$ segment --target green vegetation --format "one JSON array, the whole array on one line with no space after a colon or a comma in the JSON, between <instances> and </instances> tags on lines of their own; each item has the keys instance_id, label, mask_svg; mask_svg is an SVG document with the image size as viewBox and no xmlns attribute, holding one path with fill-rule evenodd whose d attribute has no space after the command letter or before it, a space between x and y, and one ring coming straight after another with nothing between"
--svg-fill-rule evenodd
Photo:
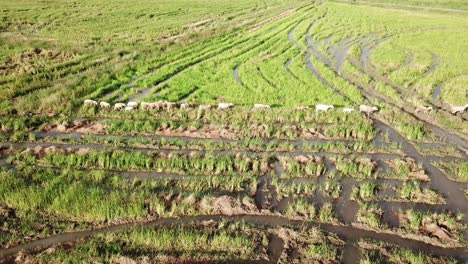
<instances>
[{"instance_id":1,"label":"green vegetation","mask_svg":"<svg viewBox=\"0 0 468 264\"><path fill-rule=\"evenodd\" d=\"M409 232L428 236L448 244L457 244L463 241L463 233L466 227L461 221L463 216L459 214L454 216L452 213L441 213L421 212L415 211L411 209L403 212L400 211L400 227Z\"/></svg>"},{"instance_id":2,"label":"green vegetation","mask_svg":"<svg viewBox=\"0 0 468 264\"><path fill-rule=\"evenodd\" d=\"M351 196L351 200L362 202L360 201L370 201L376 198L378 189L378 185L376 183L370 182L365 182L357 186L353 186Z\"/></svg>"},{"instance_id":3,"label":"green vegetation","mask_svg":"<svg viewBox=\"0 0 468 264\"><path fill-rule=\"evenodd\" d=\"M73 246L72 250L65 248L61 248L51 254L46 254L38 256L41 261L50 262L102 261L107 262L118 261L119 259L134 258L135 254L147 255L151 257L152 261L164 261L165 257L173 256L182 259L208 259L222 261L233 259L248 259L254 257L255 239L255 234L250 230L245 227L238 227L229 224L222 230L216 230L215 227L206 227L206 230L195 229L197 227L185 226L181 226L154 228L138 227L127 232L121 232L104 234L100 234L87 241L81 242Z\"/></svg>"},{"instance_id":4,"label":"green vegetation","mask_svg":"<svg viewBox=\"0 0 468 264\"><path fill-rule=\"evenodd\" d=\"M467 5L463 1L387 0L377 4L365 1L245 0L190 0L130 1L86 0L12 1L0 0L0 246L0 255L13 251L12 260L23 263L135 263L249 262L334 263L347 262L348 244L367 238L371 229L400 240L405 248L420 248L419 240L436 247L466 248L463 197L467 191L433 170L440 169L451 181L468 182L464 148L468 132L466 113L452 113L452 107L468 104L466 51ZM384 243L360 241L361 263L447 263L453 261ZM86 238L46 248L41 239L82 231L102 229L108 230ZM37 252L20 252L16 246L36 240ZM232 108L217 107L221 103L233 103ZM361 104L376 107L371 114ZM457 258L457 248L446 252ZM394 222L398 211L399 228ZM132 108L130 102L141 103Z\"/></svg>"},{"instance_id":5,"label":"green vegetation","mask_svg":"<svg viewBox=\"0 0 468 264\"><path fill-rule=\"evenodd\" d=\"M365 240L360 240L358 244L360 248L361 254L361 264L382 263L409 263L414 264L437 263L452 263L450 264L459 263L455 260L450 258L439 257L424 253L420 251L416 251L405 249L401 249L396 245L381 241Z\"/></svg>"},{"instance_id":6,"label":"green vegetation","mask_svg":"<svg viewBox=\"0 0 468 264\"><path fill-rule=\"evenodd\" d=\"M376 164L369 159L356 159L352 160L346 159L338 159L336 162L336 169L344 175L362 179L366 179L370 178L375 177L373 174L376 168Z\"/></svg>"},{"instance_id":7,"label":"green vegetation","mask_svg":"<svg viewBox=\"0 0 468 264\"><path fill-rule=\"evenodd\" d=\"M441 204L445 203L445 199L439 194L433 190L426 188L421 188L417 182L410 183L406 182L397 191L400 197L404 200L418 203L437 204Z\"/></svg>"},{"instance_id":8,"label":"green vegetation","mask_svg":"<svg viewBox=\"0 0 468 264\"><path fill-rule=\"evenodd\" d=\"M383 215L383 210L379 208L374 204L368 203L363 203L359 205L359 210L357 214L357 221L362 224L369 227L374 228L381 228L382 224L381 220Z\"/></svg>"},{"instance_id":9,"label":"green vegetation","mask_svg":"<svg viewBox=\"0 0 468 264\"><path fill-rule=\"evenodd\" d=\"M435 163L435 165L445 172L447 176L451 179L455 181L464 182L468 182L468 162L437 162L439 163Z\"/></svg>"}]
</instances>

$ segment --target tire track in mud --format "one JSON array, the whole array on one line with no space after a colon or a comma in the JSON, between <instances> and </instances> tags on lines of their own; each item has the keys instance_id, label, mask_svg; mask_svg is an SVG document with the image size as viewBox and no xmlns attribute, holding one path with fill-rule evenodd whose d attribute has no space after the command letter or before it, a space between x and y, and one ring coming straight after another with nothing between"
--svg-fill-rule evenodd
<instances>
[{"instance_id":1,"label":"tire track in mud","mask_svg":"<svg viewBox=\"0 0 468 264\"><path fill-rule=\"evenodd\" d=\"M468 215L468 203L466 203L466 198L463 192L459 189L459 185L455 182L452 181L437 168L431 164L429 160L418 152L415 147L394 129L386 124L381 120L374 117L375 124L382 130L391 135L392 141L400 144L407 155L423 165L424 170L429 174L433 188L439 191L447 200L447 202L451 207L461 211L464 215ZM426 121L421 120L412 113L403 107L399 107L380 96L370 93L348 78L344 78L349 82L354 84L356 88L358 88L366 99L374 98L384 103L388 104L401 110L412 116L416 119L424 122L434 130L437 132L447 136L452 141L458 145L466 148L466 144L464 140ZM321 81L335 91L337 90L327 82L312 66L309 58L309 63L306 63L313 74L319 76ZM308 41L309 48L313 49L313 45ZM312 39L309 35L307 39Z\"/></svg>"},{"instance_id":2,"label":"tire track in mud","mask_svg":"<svg viewBox=\"0 0 468 264\"><path fill-rule=\"evenodd\" d=\"M238 65L234 68L233 72L234 78L239 85L244 86L244 84L241 79L239 75L239 69L240 65Z\"/></svg>"},{"instance_id":3,"label":"tire track in mud","mask_svg":"<svg viewBox=\"0 0 468 264\"><path fill-rule=\"evenodd\" d=\"M441 109L449 113L451 112L451 105L443 100L444 99L439 96L442 94L442 90L446 84L453 80L460 78L467 77L468 75L468 74L464 73L463 74L457 75L446 80L436 85L433 92L432 93L431 100L432 98L432 103L436 108ZM461 116L461 117L464 121L468 121L468 118L465 116Z\"/></svg>"},{"instance_id":4,"label":"tire track in mud","mask_svg":"<svg viewBox=\"0 0 468 264\"><path fill-rule=\"evenodd\" d=\"M414 86L417 81L433 73L437 70L440 65L440 60L438 56L434 53L432 52L428 52L431 53L432 61L432 63L429 68L416 78L411 81L408 85L409 89L410 90L414 93L415 86L414 88Z\"/></svg>"},{"instance_id":5,"label":"tire track in mud","mask_svg":"<svg viewBox=\"0 0 468 264\"><path fill-rule=\"evenodd\" d=\"M382 96L380 101L392 105L409 114L418 120L423 122L427 125L431 127L434 132L442 136L451 140L465 149L468 149L468 144L465 139L442 128L427 119L427 117L422 113L418 113L414 110L404 106L397 106L388 98ZM392 87L399 95L411 97L414 93L414 88L411 88L409 93L407 90L391 81L384 76L378 73L374 65L369 61L363 61L361 57L361 67L366 64L366 67L360 70L373 80L380 81ZM416 79L413 83L422 78L436 71L439 65L439 59L436 54L432 53L434 63L431 66L428 70ZM436 103L423 99L426 104L444 112L448 115L453 116L447 108ZM350 62L355 66L358 64L349 58ZM377 41L377 45L386 40L381 41ZM459 117L465 121L468 120L463 117ZM375 46L371 49L375 49L377 46Z\"/></svg>"},{"instance_id":6,"label":"tire track in mud","mask_svg":"<svg viewBox=\"0 0 468 264\"><path fill-rule=\"evenodd\" d=\"M357 0L352 2L344 0L334 0L334 1L343 3L348 4L354 4L356 3L361 4L374 5L378 5L387 7L408 8L424 10L442 11L451 12L468 13L468 10L458 9L445 8L428 6L418 5L397 4L391 3L387 3L368 1Z\"/></svg>"},{"instance_id":7,"label":"tire track in mud","mask_svg":"<svg viewBox=\"0 0 468 264\"><path fill-rule=\"evenodd\" d=\"M259 74L261 79L265 81L268 85L276 90L279 90L278 86L268 79L263 72L259 66L257 66L256 70L257 70Z\"/></svg>"},{"instance_id":8,"label":"tire track in mud","mask_svg":"<svg viewBox=\"0 0 468 264\"><path fill-rule=\"evenodd\" d=\"M348 56L349 51L351 47L351 46L357 41L352 38L349 38L342 40L339 46L336 50L335 55L335 71L339 74L337 75L341 75L341 68L345 61Z\"/></svg>"},{"instance_id":9,"label":"tire track in mud","mask_svg":"<svg viewBox=\"0 0 468 264\"><path fill-rule=\"evenodd\" d=\"M396 234L380 233L355 227L313 222L309 221L291 220L284 217L272 215L235 215L231 216L215 215L212 216L202 215L200 216L182 216L178 218L168 218L149 220L134 223L122 224L91 230L87 230L61 234L42 239L37 240L13 247L5 249L0 249L0 259L7 259L22 251L36 251L40 249L67 242L71 242L90 237L100 233L110 233L122 231L137 227L160 227L170 225L175 225L197 223L204 221L213 221L218 222L223 221L242 222L259 226L269 227L273 228L278 227L312 228L316 228L336 234L348 243L355 243L362 239L375 239L398 245L403 248L421 251L438 256L452 257L461 261L468 261L468 252L462 248L445 248L433 245L420 241L408 238L404 238ZM275 249L279 246L271 246ZM272 254L277 256L281 254Z\"/></svg>"},{"instance_id":10,"label":"tire track in mud","mask_svg":"<svg viewBox=\"0 0 468 264\"><path fill-rule=\"evenodd\" d=\"M411 66L414 62L415 58L414 53L410 52L409 50L405 50L405 53L407 53L406 60L404 64L398 66L400 67L387 73L384 76L387 78L391 75L403 69Z\"/></svg>"},{"instance_id":11,"label":"tire track in mud","mask_svg":"<svg viewBox=\"0 0 468 264\"><path fill-rule=\"evenodd\" d=\"M364 38L360 40L361 46L365 46L365 55L360 57L361 65L361 70L366 74L372 78L373 80L377 80L389 85L394 89L401 95L407 96L409 97L414 96L416 87L414 87L415 83L419 80L431 74L437 70L440 64L440 59L435 53L431 52L432 58L433 63L426 71L416 78L411 81L409 85L409 92L408 90L393 82L383 75L378 72L375 67L370 60L371 55L373 50L378 47L381 43L386 41L393 36L389 36L382 40L377 39L375 44L368 46L364 45L369 38L369 37ZM423 99L426 104L436 109L444 112L448 115L451 115L449 107L439 104L433 101L428 101L427 99ZM465 121L468 121L464 116L459 117ZM410 59L410 61L415 58L413 55ZM387 103L389 100L387 97ZM441 87L438 86L440 90ZM353 64L356 66L356 63Z\"/></svg>"},{"instance_id":12,"label":"tire track in mud","mask_svg":"<svg viewBox=\"0 0 468 264\"><path fill-rule=\"evenodd\" d=\"M404 105L401 106L394 103L389 99L381 95L376 94L367 90L348 76L343 78L346 80L360 90L363 95L369 100L369 98L373 98L384 104L389 105L409 115L416 120L422 122L435 133L442 137L447 139L451 143L459 147L462 151L466 151L468 148L468 144L465 139L446 130L433 123L429 120L427 120L428 117L423 114L417 113L411 109ZM358 63L351 58L347 58L355 67Z\"/></svg>"},{"instance_id":13,"label":"tire track in mud","mask_svg":"<svg viewBox=\"0 0 468 264\"><path fill-rule=\"evenodd\" d=\"M293 28L288 32L288 38L289 40L293 45L294 46L303 52L304 52L307 50L303 47L295 40L294 35L295 31L300 24L303 23L304 20L302 20Z\"/></svg>"},{"instance_id":14,"label":"tire track in mud","mask_svg":"<svg viewBox=\"0 0 468 264\"><path fill-rule=\"evenodd\" d=\"M290 64L291 66L292 61L293 60L289 59L284 63L284 68L288 73L290 75L295 79L301 81L301 83L305 83L297 77L289 68Z\"/></svg>"}]
</instances>

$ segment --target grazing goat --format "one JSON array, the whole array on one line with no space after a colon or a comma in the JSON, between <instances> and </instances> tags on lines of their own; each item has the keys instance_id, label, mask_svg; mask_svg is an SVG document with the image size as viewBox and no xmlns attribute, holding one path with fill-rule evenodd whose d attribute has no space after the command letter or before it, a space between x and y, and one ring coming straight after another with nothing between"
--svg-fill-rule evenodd
<instances>
[{"instance_id":1,"label":"grazing goat","mask_svg":"<svg viewBox=\"0 0 468 264\"><path fill-rule=\"evenodd\" d=\"M335 106L331 105L318 104L317 106L316 104L315 110L316 112L321 111L326 112L330 109L334 109L334 107Z\"/></svg>"},{"instance_id":2,"label":"grazing goat","mask_svg":"<svg viewBox=\"0 0 468 264\"><path fill-rule=\"evenodd\" d=\"M457 114L455 113L461 112L461 113L465 111L468 107L468 104L463 105L465 106L452 106L451 109L451 113L453 114Z\"/></svg>"},{"instance_id":3,"label":"grazing goat","mask_svg":"<svg viewBox=\"0 0 468 264\"><path fill-rule=\"evenodd\" d=\"M269 109L272 108L268 105L260 104L254 104L254 109Z\"/></svg>"},{"instance_id":4,"label":"grazing goat","mask_svg":"<svg viewBox=\"0 0 468 264\"><path fill-rule=\"evenodd\" d=\"M228 109L233 107L235 105L231 103L219 103L218 105L218 109Z\"/></svg>"},{"instance_id":5,"label":"grazing goat","mask_svg":"<svg viewBox=\"0 0 468 264\"><path fill-rule=\"evenodd\" d=\"M84 105L87 106L97 106L98 104L96 101L88 99L84 100Z\"/></svg>"},{"instance_id":6,"label":"grazing goat","mask_svg":"<svg viewBox=\"0 0 468 264\"><path fill-rule=\"evenodd\" d=\"M351 113L355 111L353 108L343 108L342 112L345 113Z\"/></svg>"},{"instance_id":7,"label":"grazing goat","mask_svg":"<svg viewBox=\"0 0 468 264\"><path fill-rule=\"evenodd\" d=\"M199 110L208 110L212 108L212 106L210 105L199 105Z\"/></svg>"},{"instance_id":8,"label":"grazing goat","mask_svg":"<svg viewBox=\"0 0 468 264\"><path fill-rule=\"evenodd\" d=\"M363 112L367 114L368 115L374 112L378 111L378 107L374 106L360 105L359 108L360 112Z\"/></svg>"},{"instance_id":9,"label":"grazing goat","mask_svg":"<svg viewBox=\"0 0 468 264\"><path fill-rule=\"evenodd\" d=\"M125 111L133 111L135 108L131 106L126 106L125 109Z\"/></svg>"},{"instance_id":10,"label":"grazing goat","mask_svg":"<svg viewBox=\"0 0 468 264\"><path fill-rule=\"evenodd\" d=\"M123 103L116 103L114 106L114 110L120 111L118 110L122 110L127 106Z\"/></svg>"},{"instance_id":11,"label":"grazing goat","mask_svg":"<svg viewBox=\"0 0 468 264\"><path fill-rule=\"evenodd\" d=\"M180 105L180 109L188 109L192 108L192 105L188 103L183 103Z\"/></svg>"},{"instance_id":12,"label":"grazing goat","mask_svg":"<svg viewBox=\"0 0 468 264\"><path fill-rule=\"evenodd\" d=\"M177 107L177 103L171 102L165 102L165 106L167 110L170 110Z\"/></svg>"},{"instance_id":13,"label":"grazing goat","mask_svg":"<svg viewBox=\"0 0 468 264\"><path fill-rule=\"evenodd\" d=\"M427 107L423 106L418 106L416 110L414 111L417 113L422 112L427 113L432 110L433 110L433 107L431 106Z\"/></svg>"},{"instance_id":14,"label":"grazing goat","mask_svg":"<svg viewBox=\"0 0 468 264\"><path fill-rule=\"evenodd\" d=\"M144 102L140 102L140 109L141 109L145 110L150 109L151 103Z\"/></svg>"},{"instance_id":15,"label":"grazing goat","mask_svg":"<svg viewBox=\"0 0 468 264\"><path fill-rule=\"evenodd\" d=\"M101 108L110 108L110 104L106 102L101 101L99 104Z\"/></svg>"},{"instance_id":16,"label":"grazing goat","mask_svg":"<svg viewBox=\"0 0 468 264\"><path fill-rule=\"evenodd\" d=\"M300 106L296 106L295 109L296 110L306 110L310 108L308 106L298 105Z\"/></svg>"},{"instance_id":17,"label":"grazing goat","mask_svg":"<svg viewBox=\"0 0 468 264\"><path fill-rule=\"evenodd\" d=\"M153 109L161 110L162 109L166 106L166 103L162 101L157 101L159 102L155 102L151 103L150 108Z\"/></svg>"},{"instance_id":18,"label":"grazing goat","mask_svg":"<svg viewBox=\"0 0 468 264\"><path fill-rule=\"evenodd\" d=\"M127 105L127 107L130 107L134 109L138 108L138 102L128 102Z\"/></svg>"}]
</instances>

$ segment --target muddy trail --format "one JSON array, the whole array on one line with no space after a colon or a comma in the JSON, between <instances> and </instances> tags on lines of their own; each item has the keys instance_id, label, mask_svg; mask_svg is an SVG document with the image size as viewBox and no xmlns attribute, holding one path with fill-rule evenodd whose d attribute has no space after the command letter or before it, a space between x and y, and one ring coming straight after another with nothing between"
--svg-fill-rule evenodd
<instances>
[{"instance_id":1,"label":"muddy trail","mask_svg":"<svg viewBox=\"0 0 468 264\"><path fill-rule=\"evenodd\" d=\"M432 187L440 192L445 197L447 197L447 202L451 208L456 208L466 216L468 213L468 204L465 195L459 188L458 184L448 179L441 171L431 164L430 160L419 153L414 146L394 129L375 117L373 117L375 123L380 130L389 135L393 142L397 142L408 156L414 159L419 163L423 164L423 168L429 175L432 181ZM409 114L415 118L426 123L435 132L445 137L450 141L456 144L464 149L468 149L468 145L465 140L442 129L437 126L414 115L414 113L403 107L399 107L385 99L375 94L371 94L363 88L357 85L356 86L366 99L375 98L382 102L397 108ZM350 99L344 96L334 87L318 73L311 63L309 58L307 57L312 55L309 51L306 55L306 64L309 69L319 80L338 94L350 100ZM308 43L309 49L314 50L312 43L313 39L308 35ZM352 80L346 79L352 83ZM322 62L326 64L326 60ZM317 57L320 61L320 56ZM319 51L314 51L315 53Z\"/></svg>"},{"instance_id":2,"label":"muddy trail","mask_svg":"<svg viewBox=\"0 0 468 264\"><path fill-rule=\"evenodd\" d=\"M239 69L240 65L238 65L234 68L233 72L234 78L239 85L244 86L244 84L241 79L239 75Z\"/></svg>"},{"instance_id":3,"label":"muddy trail","mask_svg":"<svg viewBox=\"0 0 468 264\"><path fill-rule=\"evenodd\" d=\"M468 150L468 143L465 138L461 137L443 129L432 121L423 113L418 113L413 109L403 106L396 105L389 99L368 91L348 77L344 76L345 79L356 86L367 99L374 98L383 103L388 104L410 115L414 118L424 123L431 128L431 130L455 144L461 147L463 151ZM393 36L388 36L383 39L378 39L376 34L372 34L364 38L358 40L362 50L361 56L358 62L350 57L347 58L353 65L361 69L364 73L368 74L377 71L371 70L375 68L370 61L370 57L373 51L377 46L391 38ZM308 41L308 49L312 50L315 57L330 68L333 68L329 59L315 48L319 44L313 42L313 38L307 35ZM330 86L328 82L316 71L310 62L305 64L313 74L324 84L336 92L335 88ZM435 71L439 65L439 57L433 53L433 63L425 73L427 75ZM446 114L452 114L448 111L448 107L445 107L425 101L430 105L439 110L446 112ZM398 89L400 93L405 91L405 89L398 87L389 80L385 81L393 87ZM336 50L342 50L343 47L332 46ZM376 78L375 74L370 77ZM336 73L341 76L341 72ZM466 120L463 116L462 120Z\"/></svg>"},{"instance_id":4,"label":"muddy trail","mask_svg":"<svg viewBox=\"0 0 468 264\"><path fill-rule=\"evenodd\" d=\"M383 122L376 120L376 124L382 131L386 131L394 142L398 142L407 155L409 157L414 159L417 163L422 164L423 169L427 173L431 180L431 187L435 189L443 195L447 199L447 203L451 208L455 208L465 215L468 215L468 204L465 195L457 182L452 181L437 168L431 162L428 158L420 154L417 149L395 130Z\"/></svg>"},{"instance_id":5,"label":"muddy trail","mask_svg":"<svg viewBox=\"0 0 468 264\"><path fill-rule=\"evenodd\" d=\"M432 102L430 103L433 105L438 109L441 109L445 111L450 114L451 110L451 105L448 103L442 98L441 99L442 90L446 84L455 79L468 76L467 74L462 74L450 78L445 80L442 82L436 85L431 95ZM464 114L459 115L464 121L468 121L467 113L462 113Z\"/></svg>"},{"instance_id":6,"label":"muddy trail","mask_svg":"<svg viewBox=\"0 0 468 264\"><path fill-rule=\"evenodd\" d=\"M347 242L344 247L343 252L343 263L346 264L355 264L360 263L360 250L358 244L357 246L357 242L352 242L354 243Z\"/></svg>"},{"instance_id":7,"label":"muddy trail","mask_svg":"<svg viewBox=\"0 0 468 264\"><path fill-rule=\"evenodd\" d=\"M381 102L387 104L400 110L408 114L417 120L423 122L434 132L445 138L452 143L460 147L464 151L468 150L468 144L464 139L445 130L436 125L429 121L427 119L424 115L418 114L404 106L398 106L393 103L389 100L379 95L371 93L349 78L345 77L347 81L354 84L361 92L363 96L369 100L372 98L376 99ZM312 44L314 39L310 36L307 36L309 50L312 50L312 52L308 51L306 54L306 65L316 78L320 81L326 86L333 90L336 94L340 95L344 98L351 102L356 103L339 91L334 87L325 79L321 75L314 67L311 62L310 57L313 54L317 55L318 51L314 47ZM322 56L316 56L320 60ZM326 64L327 64L327 61L321 61ZM370 51L368 48L368 54Z\"/></svg>"},{"instance_id":8,"label":"muddy trail","mask_svg":"<svg viewBox=\"0 0 468 264\"><path fill-rule=\"evenodd\" d=\"M360 69L373 80L380 81L392 87L402 96L410 96L415 93L411 92L414 88L406 89L394 83L381 74L380 75L370 60L371 53L380 44L388 40L392 36L388 36L382 40L377 40L374 45L367 43L368 38L361 39L361 46L363 49L363 55L361 55L360 61ZM410 115L414 118L425 123L431 130L463 148L465 152L468 148L468 142L465 138L443 129L426 115L404 105L396 105L391 99L368 92L368 94L382 102L397 108ZM416 79L420 79L425 76L429 75L436 71L440 64L439 56L431 52L433 64L421 75ZM439 104L436 102L421 98L427 105L431 106L435 109L442 111L448 116L452 116L449 106ZM355 66L359 66L351 57L347 59ZM460 116L461 119L465 121L468 120L464 117ZM352 83L354 81L347 79ZM414 79L412 83L417 82Z\"/></svg>"},{"instance_id":9,"label":"muddy trail","mask_svg":"<svg viewBox=\"0 0 468 264\"><path fill-rule=\"evenodd\" d=\"M307 50L299 44L295 39L294 36L296 28L303 22L299 22L297 25L288 32L288 38L289 40L293 45L294 46L300 50L304 52Z\"/></svg>"},{"instance_id":10,"label":"muddy trail","mask_svg":"<svg viewBox=\"0 0 468 264\"><path fill-rule=\"evenodd\" d=\"M373 79L381 82L386 84L390 86L403 98L410 98L415 95L415 83L426 76L431 74L436 71L440 64L439 58L435 53L431 53L433 62L427 70L415 79L411 81L408 88L404 88L404 87L393 82L383 75L379 73L376 67L371 62L369 57L367 57L366 68L361 68L365 73ZM450 111L450 106L441 104L427 99L428 98L418 98L423 101L426 106L430 106L435 109L443 112L448 116L453 117L453 115ZM467 121L467 119L461 115L460 117L463 121ZM439 94L441 86L439 84L436 88L436 90L439 89ZM380 42L375 44L378 45L382 43ZM377 46L373 47L376 48Z\"/></svg>"},{"instance_id":11,"label":"muddy trail","mask_svg":"<svg viewBox=\"0 0 468 264\"><path fill-rule=\"evenodd\" d=\"M284 64L284 68L290 76L291 76L295 79L300 81L305 84L305 82L304 82L295 75L289 68L289 66L290 66L292 62L291 59L288 59Z\"/></svg>"},{"instance_id":12,"label":"muddy trail","mask_svg":"<svg viewBox=\"0 0 468 264\"><path fill-rule=\"evenodd\" d=\"M336 234L348 243L355 243L362 239L376 239L399 245L400 247L414 250L418 250L439 256L451 257L463 262L468 261L468 252L462 248L444 248L436 246L420 241L401 237L397 235L366 230L361 229L349 226L345 226L296 220L292 220L279 216L247 215L221 216L215 215L213 216L183 216L179 218L170 218L150 220L138 223L122 224L98 229L74 232L61 234L46 238L37 240L7 249L0 249L0 259L7 260L13 257L18 253L22 251L37 251L55 245L80 240L100 233L109 232L115 232L124 231L138 226L149 227L158 227L170 225L175 225L197 223L204 221L222 221L243 222L257 226L272 227L319 228L327 232L331 232ZM278 258L283 249L283 243L277 239L272 239L269 251L273 259Z\"/></svg>"},{"instance_id":13,"label":"muddy trail","mask_svg":"<svg viewBox=\"0 0 468 264\"><path fill-rule=\"evenodd\" d=\"M433 101L438 100L440 96L442 90L443 84L438 84L434 89L434 90L431 97Z\"/></svg>"},{"instance_id":14,"label":"muddy trail","mask_svg":"<svg viewBox=\"0 0 468 264\"><path fill-rule=\"evenodd\" d=\"M416 120L424 123L431 131L440 136L444 138L451 144L453 144L460 148L463 152L468 150L468 144L466 140L460 136L454 134L442 128L435 124L423 113L416 113L413 108L409 108L408 106L404 105L397 105L389 99L383 96L377 94L366 89L356 82L350 76L341 74L343 77L361 91L362 94L369 100L372 98L379 101L381 103L386 104L399 110L409 115ZM355 66L357 62L350 58L347 59Z\"/></svg>"},{"instance_id":15,"label":"muddy trail","mask_svg":"<svg viewBox=\"0 0 468 264\"><path fill-rule=\"evenodd\" d=\"M357 41L352 38L349 38L342 40L339 46L338 47L332 46L335 47L335 55L334 53L336 63L335 64L335 70L340 76L341 72L341 68L345 61L348 56L349 51L351 47L351 46Z\"/></svg>"}]
</instances>

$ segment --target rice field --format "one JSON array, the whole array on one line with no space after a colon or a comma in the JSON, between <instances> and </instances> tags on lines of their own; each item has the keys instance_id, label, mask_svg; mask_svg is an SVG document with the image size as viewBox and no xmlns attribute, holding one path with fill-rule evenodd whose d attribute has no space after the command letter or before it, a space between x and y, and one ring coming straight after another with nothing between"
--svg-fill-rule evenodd
<instances>
[{"instance_id":1,"label":"rice field","mask_svg":"<svg viewBox=\"0 0 468 264\"><path fill-rule=\"evenodd\" d=\"M364 1L240 0L110 1L106 0L70 2L65 0L0 2L0 263L398 263L464 263L468 261L467 240L468 187L467 58L468 5L463 1L401 0Z\"/></svg>"}]
</instances>

